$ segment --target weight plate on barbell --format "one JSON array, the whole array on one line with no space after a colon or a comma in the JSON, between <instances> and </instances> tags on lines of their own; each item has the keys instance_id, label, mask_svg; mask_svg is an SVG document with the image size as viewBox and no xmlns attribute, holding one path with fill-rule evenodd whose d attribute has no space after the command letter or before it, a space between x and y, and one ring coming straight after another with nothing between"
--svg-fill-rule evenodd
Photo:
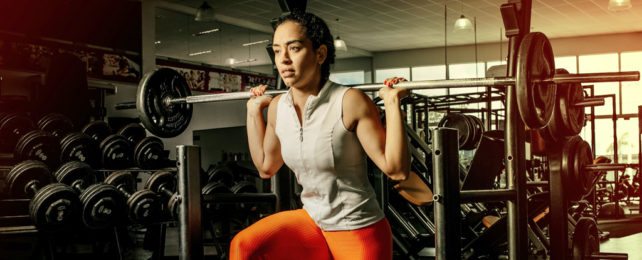
<instances>
[{"instance_id":1,"label":"weight plate on barbell","mask_svg":"<svg viewBox=\"0 0 642 260\"><path fill-rule=\"evenodd\" d=\"M559 116L559 123L560 132L565 136L571 136L579 134L584 125L585 115L585 108L580 106L575 106L576 103L581 102L584 98L582 85L579 83L568 83L566 84L557 84L558 92L558 101L556 111Z\"/></svg>"},{"instance_id":2,"label":"weight plate on barbell","mask_svg":"<svg viewBox=\"0 0 642 260\"><path fill-rule=\"evenodd\" d=\"M193 110L192 105L187 103L175 104L166 104L167 99L183 98L192 95L185 78L176 71L168 68L161 68L145 74L138 87L136 105L139 115L139 117L145 128L155 135L166 138L174 137L182 133L187 127L191 119Z\"/></svg>"},{"instance_id":3,"label":"weight plate on barbell","mask_svg":"<svg viewBox=\"0 0 642 260\"><path fill-rule=\"evenodd\" d=\"M575 227L575 229L572 235L572 260L583 260L594 259L590 257L594 253L599 252L599 232L597 228L597 225L593 219L585 217L581 217L578 221Z\"/></svg>"},{"instance_id":4,"label":"weight plate on barbell","mask_svg":"<svg viewBox=\"0 0 642 260\"><path fill-rule=\"evenodd\" d=\"M471 134L471 126L469 121L465 115L457 113L449 113L441 119L437 126L442 127L454 128L458 130L459 149L463 149L466 146Z\"/></svg>"},{"instance_id":5,"label":"weight plate on barbell","mask_svg":"<svg viewBox=\"0 0 642 260\"><path fill-rule=\"evenodd\" d=\"M543 33L537 32L531 32L524 36L518 50L515 91L520 115L525 124L532 129L539 129L547 125L555 108L556 96L556 85L548 80L553 79L555 70L554 55L549 40Z\"/></svg>"}]
</instances>

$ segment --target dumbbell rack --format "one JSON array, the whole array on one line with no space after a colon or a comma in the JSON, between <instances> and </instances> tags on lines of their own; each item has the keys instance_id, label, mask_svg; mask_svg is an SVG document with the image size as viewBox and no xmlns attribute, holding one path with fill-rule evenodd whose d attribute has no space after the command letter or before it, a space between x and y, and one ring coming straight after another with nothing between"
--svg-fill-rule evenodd
<instances>
[{"instance_id":1,"label":"dumbbell rack","mask_svg":"<svg viewBox=\"0 0 642 260\"><path fill-rule=\"evenodd\" d=\"M201 195L200 172L200 149L198 146L186 145L179 145L176 152L177 158L177 190L180 201L178 213L179 241L178 245L179 249L178 255L180 260L196 260L204 258L203 242L202 211L202 205L205 203L228 203L261 202L269 203L276 206L277 200L277 196L273 193L237 194L223 194Z\"/></svg>"}]
</instances>

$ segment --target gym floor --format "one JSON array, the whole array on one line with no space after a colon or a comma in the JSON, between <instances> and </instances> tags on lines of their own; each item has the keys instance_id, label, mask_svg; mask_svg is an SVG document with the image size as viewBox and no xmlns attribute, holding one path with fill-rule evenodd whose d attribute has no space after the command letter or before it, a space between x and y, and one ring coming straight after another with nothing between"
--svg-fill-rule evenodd
<instances>
[{"instance_id":1,"label":"gym floor","mask_svg":"<svg viewBox=\"0 0 642 260\"><path fill-rule=\"evenodd\" d=\"M628 253L630 260L642 259L642 214L632 214L630 208L638 208L638 201L631 201L631 204L624 205L625 217L620 219L598 219L598 226L601 231L606 231L610 233L609 239L604 241L600 244L600 251L605 252L624 253Z\"/></svg>"}]
</instances>

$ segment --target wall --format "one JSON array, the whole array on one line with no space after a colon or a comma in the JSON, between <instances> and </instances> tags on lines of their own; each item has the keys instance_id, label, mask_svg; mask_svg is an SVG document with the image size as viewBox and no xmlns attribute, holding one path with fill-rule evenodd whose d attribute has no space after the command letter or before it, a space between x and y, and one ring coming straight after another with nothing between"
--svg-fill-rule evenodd
<instances>
[{"instance_id":1,"label":"wall","mask_svg":"<svg viewBox=\"0 0 642 260\"><path fill-rule=\"evenodd\" d=\"M331 72L352 71L365 70L364 81L365 83L369 83L373 82L372 63L373 60L372 57L359 57L355 58L336 59L334 64L331 68Z\"/></svg>"}]
</instances>

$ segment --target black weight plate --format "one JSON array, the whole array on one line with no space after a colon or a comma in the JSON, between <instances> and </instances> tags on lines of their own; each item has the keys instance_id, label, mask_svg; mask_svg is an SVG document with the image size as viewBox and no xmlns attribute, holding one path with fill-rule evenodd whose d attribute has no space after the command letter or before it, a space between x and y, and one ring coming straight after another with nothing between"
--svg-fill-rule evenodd
<instances>
[{"instance_id":1,"label":"black weight plate","mask_svg":"<svg viewBox=\"0 0 642 260\"><path fill-rule=\"evenodd\" d=\"M525 124L532 129L539 129L547 125L555 108L556 98L556 85L551 82L538 82L536 81L552 79L554 75L555 68L553 51L548 39L543 33L537 32L532 32L524 35L517 54L516 86L515 84L517 102L520 115Z\"/></svg>"},{"instance_id":2,"label":"black weight plate","mask_svg":"<svg viewBox=\"0 0 642 260\"><path fill-rule=\"evenodd\" d=\"M468 125L469 133L469 137L466 142L464 146L463 150L470 150L474 149L476 144L475 141L477 137L478 133L475 128L475 123L473 118L469 115L463 115L466 119Z\"/></svg>"},{"instance_id":3,"label":"black weight plate","mask_svg":"<svg viewBox=\"0 0 642 260\"><path fill-rule=\"evenodd\" d=\"M80 202L82 206L82 219L85 226L91 229L102 229L116 225L122 216L122 208L124 204L121 194L114 186L102 183L90 185L80 196Z\"/></svg>"},{"instance_id":4,"label":"black weight plate","mask_svg":"<svg viewBox=\"0 0 642 260\"><path fill-rule=\"evenodd\" d=\"M42 161L50 168L54 168L59 164L60 150L58 139L51 134L40 130L34 130L22 137L18 142L14 156L18 161L23 160L38 160Z\"/></svg>"},{"instance_id":5,"label":"black weight plate","mask_svg":"<svg viewBox=\"0 0 642 260\"><path fill-rule=\"evenodd\" d=\"M119 135L115 134L111 135L102 141L100 145L101 153L101 162L103 167L113 169L121 169L126 168L130 166L132 161L132 150L131 143L125 138Z\"/></svg>"},{"instance_id":6,"label":"black weight plate","mask_svg":"<svg viewBox=\"0 0 642 260\"><path fill-rule=\"evenodd\" d=\"M130 219L136 222L143 223L148 223L154 221L159 216L160 210L160 204L157 200L157 195L151 191L145 189L143 190L139 190L133 193L127 201L129 211L128 215Z\"/></svg>"},{"instance_id":7,"label":"black weight plate","mask_svg":"<svg viewBox=\"0 0 642 260\"><path fill-rule=\"evenodd\" d=\"M470 127L469 123L467 119L464 115L456 113L449 113L441 119L437 126L442 127L454 128L458 130L459 142L459 146L461 150L467 144L470 134Z\"/></svg>"},{"instance_id":8,"label":"black weight plate","mask_svg":"<svg viewBox=\"0 0 642 260\"><path fill-rule=\"evenodd\" d=\"M15 147L20 137L24 135L28 132L35 129L35 125L28 116L12 113L4 115L0 121L0 150L5 152L12 151Z\"/></svg>"},{"instance_id":9,"label":"black weight plate","mask_svg":"<svg viewBox=\"0 0 642 260\"><path fill-rule=\"evenodd\" d=\"M202 194L204 195L208 195L220 193L232 193L232 192L227 186L222 183L218 182L212 182L205 185L202 189Z\"/></svg>"},{"instance_id":10,"label":"black weight plate","mask_svg":"<svg viewBox=\"0 0 642 260\"><path fill-rule=\"evenodd\" d=\"M100 164L100 153L98 145L91 137L87 135L80 132L75 132L67 135L61 141L61 162L75 161L79 161L84 162L88 164L94 168L99 168Z\"/></svg>"},{"instance_id":11,"label":"black weight plate","mask_svg":"<svg viewBox=\"0 0 642 260\"><path fill-rule=\"evenodd\" d=\"M169 200L167 204L168 210L170 215L172 219L178 219L179 209L179 208L181 201L179 195L176 193L174 193Z\"/></svg>"},{"instance_id":12,"label":"black weight plate","mask_svg":"<svg viewBox=\"0 0 642 260\"><path fill-rule=\"evenodd\" d=\"M584 125L585 115L584 107L575 106L576 103L583 101L584 98L583 93L583 86L579 83L571 83L558 85L558 89L562 85L562 91L558 90L559 100L557 105L559 108L558 110L560 114L562 131L566 137L579 134Z\"/></svg>"},{"instance_id":13,"label":"black weight plate","mask_svg":"<svg viewBox=\"0 0 642 260\"><path fill-rule=\"evenodd\" d=\"M58 182L66 184L71 186L77 183L80 184L80 188L83 189L95 183L97 178L95 172L91 167L91 166L85 163L77 161L72 161L62 164L56 171L54 175Z\"/></svg>"},{"instance_id":14,"label":"black weight plate","mask_svg":"<svg viewBox=\"0 0 642 260\"><path fill-rule=\"evenodd\" d=\"M599 252L599 245L600 243L598 229L594 219L583 217L578 220L575 229L572 235L572 260L583 260L594 259L590 257L594 253Z\"/></svg>"},{"instance_id":15,"label":"black weight plate","mask_svg":"<svg viewBox=\"0 0 642 260\"><path fill-rule=\"evenodd\" d=\"M159 171L152 174L147 180L144 187L156 193L161 193L161 187L165 187L167 189L171 191L176 191L176 180L175 176L172 172L166 171Z\"/></svg>"},{"instance_id":16,"label":"black weight plate","mask_svg":"<svg viewBox=\"0 0 642 260\"><path fill-rule=\"evenodd\" d=\"M143 139L136 145L134 155L134 159L136 163L140 168L145 169L157 169L163 167L164 155L164 146L163 141L156 137L147 137Z\"/></svg>"},{"instance_id":17,"label":"black weight plate","mask_svg":"<svg viewBox=\"0 0 642 260\"><path fill-rule=\"evenodd\" d=\"M136 181L132 174L128 171L117 171L110 174L110 175L105 178L104 183L112 185L116 187L120 187L124 188L127 192L132 193L135 191L136 187Z\"/></svg>"},{"instance_id":18,"label":"black weight plate","mask_svg":"<svg viewBox=\"0 0 642 260\"><path fill-rule=\"evenodd\" d=\"M138 87L136 105L139 115L139 117L145 128L155 135L165 138L174 137L182 133L187 127L191 119L193 110L192 105L187 103L166 105L166 99L184 98L192 95L185 78L176 71L168 68L161 68L145 74Z\"/></svg>"},{"instance_id":19,"label":"black weight plate","mask_svg":"<svg viewBox=\"0 0 642 260\"><path fill-rule=\"evenodd\" d=\"M475 137L473 141L473 149L477 147L481 141L481 139L484 133L485 133L484 126L484 125L481 119L477 117L473 116L471 116L473 123L473 128L476 133Z\"/></svg>"},{"instance_id":20,"label":"black weight plate","mask_svg":"<svg viewBox=\"0 0 642 260\"><path fill-rule=\"evenodd\" d=\"M231 188L231 190L234 194L247 193L257 193L258 191L256 186L254 183L246 181L241 181L237 183Z\"/></svg>"},{"instance_id":21,"label":"black weight plate","mask_svg":"<svg viewBox=\"0 0 642 260\"><path fill-rule=\"evenodd\" d=\"M43 162L32 160L26 160L14 165L7 175L6 180L8 187L9 194L14 198L29 198L33 196L32 191L28 190L26 186L30 183L34 182L39 189L52 182L53 179L47 166Z\"/></svg>"},{"instance_id":22,"label":"black weight plate","mask_svg":"<svg viewBox=\"0 0 642 260\"><path fill-rule=\"evenodd\" d=\"M575 157L579 146L582 140L579 136L574 136L565 140L561 152L561 173L563 177L563 184L565 188L564 190L568 199L571 200L577 200L582 194L581 184L577 183L575 179L580 173L575 173Z\"/></svg>"},{"instance_id":23,"label":"black weight plate","mask_svg":"<svg viewBox=\"0 0 642 260\"><path fill-rule=\"evenodd\" d=\"M592 189L593 180L597 173L593 171L584 171L585 166L592 164L594 159L592 153L590 146L586 141L579 139L582 141L578 141L578 145L575 151L574 157L573 172L575 174L574 179L575 181L573 185L577 186L581 197Z\"/></svg>"},{"instance_id":24,"label":"black weight plate","mask_svg":"<svg viewBox=\"0 0 642 260\"><path fill-rule=\"evenodd\" d=\"M81 132L88 135L89 136L98 143L99 143L103 140L108 136L112 134L113 132L112 130L106 122L99 120L95 121L93 121L86 125L82 128Z\"/></svg>"},{"instance_id":25,"label":"black weight plate","mask_svg":"<svg viewBox=\"0 0 642 260\"><path fill-rule=\"evenodd\" d=\"M58 183L54 183L46 186L39 190L31 201L29 206L30 210L30 215L34 224L39 230L50 231L71 230L75 223L78 223L78 211L80 207L80 203L77 195L73 189L66 185Z\"/></svg>"},{"instance_id":26,"label":"black weight plate","mask_svg":"<svg viewBox=\"0 0 642 260\"><path fill-rule=\"evenodd\" d=\"M213 169L208 173L209 177L208 179L208 183L216 182L220 182L226 185L227 186L232 186L234 181L234 175L232 171L228 166L223 165L219 165Z\"/></svg>"},{"instance_id":27,"label":"black weight plate","mask_svg":"<svg viewBox=\"0 0 642 260\"><path fill-rule=\"evenodd\" d=\"M133 144L136 144L146 137L147 135L144 127L137 123L131 123L124 126L124 127L119 130L117 134L121 135L127 139Z\"/></svg>"},{"instance_id":28,"label":"black weight plate","mask_svg":"<svg viewBox=\"0 0 642 260\"><path fill-rule=\"evenodd\" d=\"M42 130L50 133L59 138L63 137L74 129L73 122L67 117L61 114L56 113L52 113L45 116L38 121L38 127Z\"/></svg>"}]
</instances>

